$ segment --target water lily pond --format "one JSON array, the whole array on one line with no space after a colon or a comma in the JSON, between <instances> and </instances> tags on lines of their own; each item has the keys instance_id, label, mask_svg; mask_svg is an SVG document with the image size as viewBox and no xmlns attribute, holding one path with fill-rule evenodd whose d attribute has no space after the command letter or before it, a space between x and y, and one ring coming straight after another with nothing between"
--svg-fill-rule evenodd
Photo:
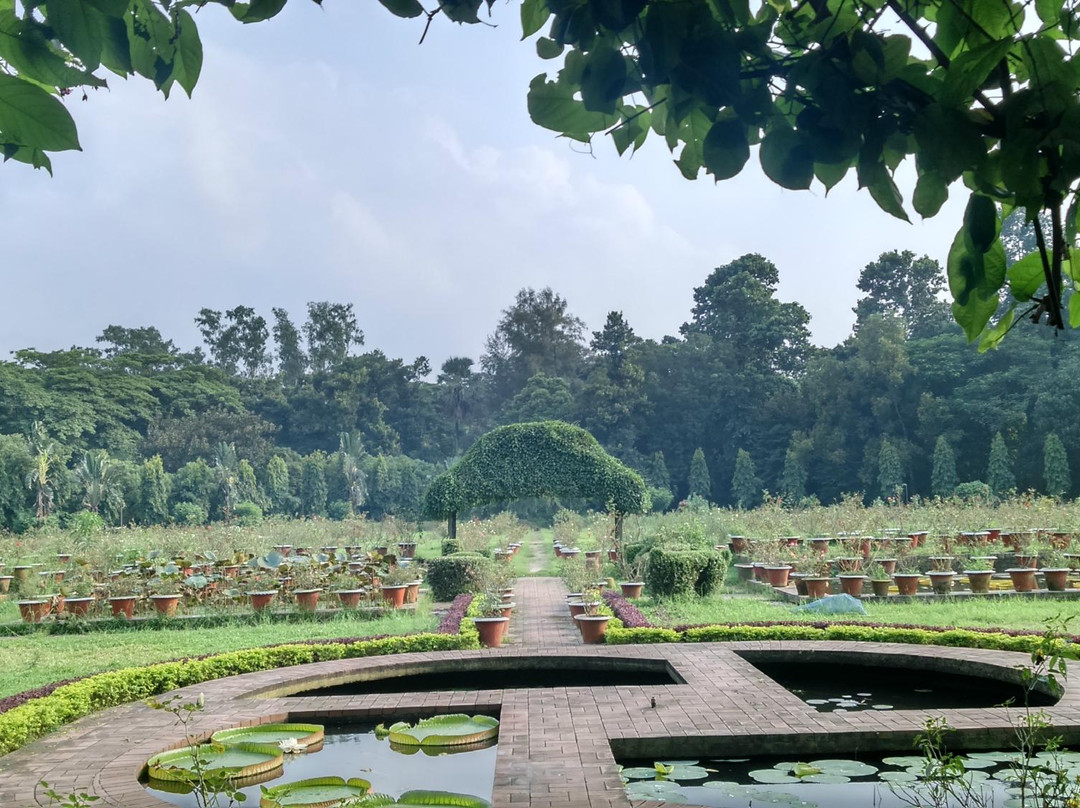
<instances>
[{"instance_id":1,"label":"water lily pond","mask_svg":"<svg viewBox=\"0 0 1080 808\"><path fill-rule=\"evenodd\" d=\"M351 725L327 726L322 744L300 754L286 754L283 768L278 769L273 778L245 784L242 790L247 796L246 805L259 806L261 787L270 788L306 779L334 776L350 779L358 778L371 783L371 792L399 797L410 790L445 791L474 796L491 801L497 748L495 742L453 747L404 746L390 743L388 738L378 738L372 725ZM155 797L183 808L198 808L193 794L174 793L154 787L166 784L156 783L147 787Z\"/></svg>"},{"instance_id":2,"label":"water lily pond","mask_svg":"<svg viewBox=\"0 0 1080 808\"><path fill-rule=\"evenodd\" d=\"M793 662L772 663L753 661L755 667L820 712L852 712L870 710L921 710L995 707L1009 702L1024 703L1026 694L1020 685L983 677L883 667L825 663ZM1057 700L1037 690L1027 695L1027 702L1033 706L1047 706Z\"/></svg>"},{"instance_id":3,"label":"water lily pond","mask_svg":"<svg viewBox=\"0 0 1080 808\"><path fill-rule=\"evenodd\" d=\"M628 796L635 800L659 800L674 804L686 804L727 808L833 808L837 806L874 806L878 808L898 808L918 803L927 793L925 758L913 754L853 759L783 759L775 757L649 761L624 761L621 772ZM961 756L954 792L968 790L979 797L977 801L955 801L957 807L970 804L994 805L998 808L1022 808L1020 781L1023 769L1015 751L998 752L973 752ZM1028 777L1045 782L1052 771L1063 771L1072 779L1080 774L1080 752L1064 751L1053 754L1041 753L1029 762ZM1030 806L1031 781L1027 780Z\"/></svg>"}]
</instances>

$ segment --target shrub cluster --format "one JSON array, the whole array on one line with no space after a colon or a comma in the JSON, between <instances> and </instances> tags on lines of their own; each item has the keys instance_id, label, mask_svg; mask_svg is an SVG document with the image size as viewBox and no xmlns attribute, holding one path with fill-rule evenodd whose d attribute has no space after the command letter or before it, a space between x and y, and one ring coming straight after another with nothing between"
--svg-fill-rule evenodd
<instances>
[{"instance_id":1,"label":"shrub cluster","mask_svg":"<svg viewBox=\"0 0 1080 808\"><path fill-rule=\"evenodd\" d=\"M426 579L435 600L440 602L452 600L459 595L465 593L475 593L482 590L485 579L491 572L492 562L480 554L457 553L452 555L433 559L428 563Z\"/></svg>"},{"instance_id":2,"label":"shrub cluster","mask_svg":"<svg viewBox=\"0 0 1080 808\"><path fill-rule=\"evenodd\" d=\"M693 594L706 596L714 592L723 581L728 567L725 556L714 550L690 549L670 549L656 545L649 553L645 571L645 583L651 593L658 597L674 597Z\"/></svg>"}]
</instances>

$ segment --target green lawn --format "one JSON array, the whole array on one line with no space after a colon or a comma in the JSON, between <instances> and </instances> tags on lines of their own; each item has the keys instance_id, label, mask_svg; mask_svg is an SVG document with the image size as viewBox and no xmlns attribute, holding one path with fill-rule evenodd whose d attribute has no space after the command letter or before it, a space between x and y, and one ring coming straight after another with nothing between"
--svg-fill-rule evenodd
<instances>
[{"instance_id":1,"label":"green lawn","mask_svg":"<svg viewBox=\"0 0 1080 808\"><path fill-rule=\"evenodd\" d=\"M1077 601L1019 599L941 601L925 603L864 603L868 615L822 615L796 611L793 605L760 597L719 594L712 597L659 601L646 597L639 599L636 603L646 617L657 625L670 626L686 624L764 621L813 620L864 621L921 625L1042 630L1047 620L1059 615L1077 614ZM1080 631L1080 622L1070 627L1074 631Z\"/></svg>"},{"instance_id":2,"label":"green lawn","mask_svg":"<svg viewBox=\"0 0 1080 808\"><path fill-rule=\"evenodd\" d=\"M0 639L0 697L37 687L60 680L126 667L193 656L303 640L360 637L382 634L406 634L433 630L438 623L429 606L422 601L416 612L405 611L374 620L344 616L335 620L305 623L252 625L206 629L148 630L89 633L84 635L47 635L43 633Z\"/></svg>"}]
</instances>

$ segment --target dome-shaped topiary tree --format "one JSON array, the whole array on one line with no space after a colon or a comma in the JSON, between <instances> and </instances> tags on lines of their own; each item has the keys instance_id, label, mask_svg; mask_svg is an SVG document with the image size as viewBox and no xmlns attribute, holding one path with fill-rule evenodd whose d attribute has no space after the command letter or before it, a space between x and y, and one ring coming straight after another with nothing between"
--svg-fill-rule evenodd
<instances>
[{"instance_id":1,"label":"dome-shaped topiary tree","mask_svg":"<svg viewBox=\"0 0 1080 808\"><path fill-rule=\"evenodd\" d=\"M623 514L647 512L650 505L646 487L640 475L605 452L597 440L586 430L558 421L513 424L495 429L478 439L457 464L436 478L426 492L424 507L426 517L447 519L449 536L456 537L456 513L480 505L536 497L570 496L603 503L617 515L616 529L620 531Z\"/></svg>"}]
</instances>

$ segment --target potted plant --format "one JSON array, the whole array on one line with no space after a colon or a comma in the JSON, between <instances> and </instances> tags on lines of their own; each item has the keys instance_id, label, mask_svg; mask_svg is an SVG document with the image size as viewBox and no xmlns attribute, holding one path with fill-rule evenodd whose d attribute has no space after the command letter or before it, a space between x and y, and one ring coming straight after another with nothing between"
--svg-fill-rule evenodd
<instances>
[{"instance_id":1,"label":"potted plant","mask_svg":"<svg viewBox=\"0 0 1080 808\"><path fill-rule=\"evenodd\" d=\"M316 610L321 593L324 578L322 569L314 562L309 562L302 564L298 564L292 567L291 572L293 591L298 610L312 613Z\"/></svg>"},{"instance_id":2,"label":"potted plant","mask_svg":"<svg viewBox=\"0 0 1080 808\"><path fill-rule=\"evenodd\" d=\"M93 580L84 574L75 574L67 578L62 587L62 593L66 598L66 607L73 616L80 617L88 616L96 600L94 593L95 586Z\"/></svg>"},{"instance_id":3,"label":"potted plant","mask_svg":"<svg viewBox=\"0 0 1080 808\"><path fill-rule=\"evenodd\" d=\"M403 605L408 587L413 581L413 574L406 568L399 565L393 567L381 577L380 589L384 603L396 609Z\"/></svg>"},{"instance_id":4,"label":"potted plant","mask_svg":"<svg viewBox=\"0 0 1080 808\"><path fill-rule=\"evenodd\" d=\"M575 615L574 620L579 629L583 642L587 644L596 644L602 642L606 632L607 624L611 618L611 615L600 614L601 603L597 600L596 602L589 601L583 604L585 608L584 613ZM590 593L586 593L587 598Z\"/></svg>"},{"instance_id":5,"label":"potted plant","mask_svg":"<svg viewBox=\"0 0 1080 808\"><path fill-rule=\"evenodd\" d=\"M618 564L621 575L621 580L619 584L623 597L630 599L635 599L641 596L644 584L642 576L645 558L644 554L639 554L631 561L624 558Z\"/></svg>"},{"instance_id":6,"label":"potted plant","mask_svg":"<svg viewBox=\"0 0 1080 808\"><path fill-rule=\"evenodd\" d=\"M909 554L904 554L897 559L897 570L893 575L893 581L897 586L899 595L906 596L913 596L917 594L921 575L919 571L918 560L916 556Z\"/></svg>"},{"instance_id":7,"label":"potted plant","mask_svg":"<svg viewBox=\"0 0 1080 808\"><path fill-rule=\"evenodd\" d=\"M1036 569L1029 566L1020 566L1007 569L1006 571L1009 575L1012 582L1013 588L1016 592L1028 592L1036 590Z\"/></svg>"},{"instance_id":8,"label":"potted plant","mask_svg":"<svg viewBox=\"0 0 1080 808\"><path fill-rule=\"evenodd\" d=\"M987 563L985 556L970 557L971 568L963 570L968 582L969 588L972 593L983 594L990 593L990 584L994 571L992 562Z\"/></svg>"},{"instance_id":9,"label":"potted plant","mask_svg":"<svg viewBox=\"0 0 1080 808\"><path fill-rule=\"evenodd\" d=\"M358 608L367 591L360 583L356 575L346 571L341 571L332 576L329 583L330 590L337 597L342 608L349 609Z\"/></svg>"},{"instance_id":10,"label":"potted plant","mask_svg":"<svg viewBox=\"0 0 1080 808\"><path fill-rule=\"evenodd\" d=\"M472 618L479 634L480 642L483 647L496 648L500 647L509 621L502 613L501 601L486 595L479 595L474 600L477 616Z\"/></svg>"},{"instance_id":11,"label":"potted plant","mask_svg":"<svg viewBox=\"0 0 1080 808\"><path fill-rule=\"evenodd\" d=\"M418 564L409 564L407 568L411 580L408 582L405 599L405 603L417 603L419 599L420 588L423 581L422 574Z\"/></svg>"},{"instance_id":12,"label":"potted plant","mask_svg":"<svg viewBox=\"0 0 1080 808\"><path fill-rule=\"evenodd\" d=\"M22 621L29 623L40 623L52 611L52 599L44 594L42 590L42 580L37 576L29 575L23 579L18 580L19 599L17 603Z\"/></svg>"},{"instance_id":13,"label":"potted plant","mask_svg":"<svg viewBox=\"0 0 1080 808\"><path fill-rule=\"evenodd\" d=\"M892 583L892 578L890 573L881 562L873 562L868 570L868 575L873 593L877 597L887 597Z\"/></svg>"},{"instance_id":14,"label":"potted plant","mask_svg":"<svg viewBox=\"0 0 1080 808\"><path fill-rule=\"evenodd\" d=\"M276 575L266 570L258 569L244 578L243 586L253 610L253 611L260 612L266 609L277 595L280 583Z\"/></svg>"},{"instance_id":15,"label":"potted plant","mask_svg":"<svg viewBox=\"0 0 1080 808\"><path fill-rule=\"evenodd\" d=\"M1062 550L1054 546L1040 553L1044 566L1040 569L1047 591L1064 591L1068 585L1067 577L1070 571Z\"/></svg>"},{"instance_id":16,"label":"potted plant","mask_svg":"<svg viewBox=\"0 0 1080 808\"><path fill-rule=\"evenodd\" d=\"M955 572L952 566L955 560L954 556L947 555L931 556L929 560L932 568L926 573L930 579L933 592L939 595L948 595L952 590L955 577Z\"/></svg>"},{"instance_id":17,"label":"potted plant","mask_svg":"<svg viewBox=\"0 0 1080 808\"><path fill-rule=\"evenodd\" d=\"M174 617L181 596L179 584L174 575L164 575L153 578L146 587L150 594L150 598L158 615L169 618Z\"/></svg>"},{"instance_id":18,"label":"potted plant","mask_svg":"<svg viewBox=\"0 0 1080 808\"><path fill-rule=\"evenodd\" d=\"M108 599L113 616L125 619L132 619L134 615L135 604L144 591L143 581L134 573L123 573L117 577L110 580L108 587Z\"/></svg>"}]
</instances>

